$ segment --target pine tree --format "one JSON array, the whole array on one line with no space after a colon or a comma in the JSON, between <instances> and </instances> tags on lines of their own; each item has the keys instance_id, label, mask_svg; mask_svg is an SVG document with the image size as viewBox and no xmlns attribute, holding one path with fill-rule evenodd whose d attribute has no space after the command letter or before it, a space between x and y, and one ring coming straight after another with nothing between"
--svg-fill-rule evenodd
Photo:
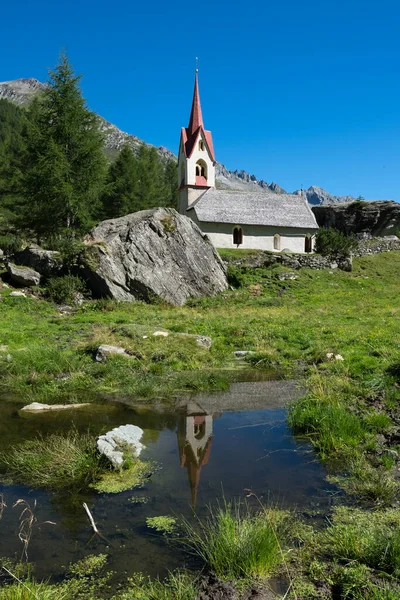
<instances>
[{"instance_id":1,"label":"pine tree","mask_svg":"<svg viewBox=\"0 0 400 600\"><path fill-rule=\"evenodd\" d=\"M165 165L164 174L164 192L165 202L164 206L171 207L177 209L178 205L178 188L177 184L178 176L178 167L176 161L169 159Z\"/></svg>"},{"instance_id":2,"label":"pine tree","mask_svg":"<svg viewBox=\"0 0 400 600\"><path fill-rule=\"evenodd\" d=\"M50 71L50 76L47 87L41 96L33 101L28 111L27 146L25 173L23 179L25 202L22 222L41 238L64 232L82 231L88 228L99 209L99 198L104 181L105 171L105 160L102 135L100 134L96 115L88 110L79 86L80 76L75 75L66 55L62 54L59 62L54 71Z\"/></svg>"},{"instance_id":3,"label":"pine tree","mask_svg":"<svg viewBox=\"0 0 400 600\"><path fill-rule=\"evenodd\" d=\"M135 203L138 184L137 166L138 162L129 146L124 146L114 163L111 164L109 168L105 190L102 200L103 204L103 214L105 218L115 218L120 217L135 211Z\"/></svg>"}]
</instances>

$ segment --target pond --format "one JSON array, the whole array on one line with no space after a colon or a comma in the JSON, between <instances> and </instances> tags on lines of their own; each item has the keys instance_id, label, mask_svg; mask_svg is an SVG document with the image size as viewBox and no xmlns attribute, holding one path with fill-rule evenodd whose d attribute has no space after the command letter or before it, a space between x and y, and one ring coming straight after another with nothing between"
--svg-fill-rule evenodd
<instances>
[{"instance_id":1,"label":"pond","mask_svg":"<svg viewBox=\"0 0 400 600\"><path fill-rule=\"evenodd\" d=\"M33 490L19 485L0 485L7 507L0 522L0 556L20 556L22 548L18 535L18 519L22 509L11 507L19 499L27 500L32 507L35 501L37 522L28 548L29 560L35 563L37 578L61 576L66 565L89 554L102 552L109 555L109 566L122 578L136 571L142 571L152 576L163 576L168 569L191 565L185 555L146 526L146 518L160 515L183 516L192 519L194 510L200 518L207 515L207 506L223 499L245 498L250 488L263 502L272 502L282 507L293 507L310 512L317 509L327 511L332 500L334 489L327 484L325 468L318 462L309 444L293 438L285 420L287 402L304 393L295 382L269 381L265 382L245 382L233 384L229 392L178 397L171 407L158 402L150 407L135 404L132 400L124 399L124 403L101 403L80 409L34 414L19 413L22 404L11 401L2 401L1 450L37 435L66 431L73 425L80 431L89 431L96 435L123 424L136 424L144 430L142 458L155 460L160 467L142 488L113 495L89 493L84 496L59 497L40 489ZM104 538L94 536L82 505L86 501Z\"/></svg>"}]
</instances>

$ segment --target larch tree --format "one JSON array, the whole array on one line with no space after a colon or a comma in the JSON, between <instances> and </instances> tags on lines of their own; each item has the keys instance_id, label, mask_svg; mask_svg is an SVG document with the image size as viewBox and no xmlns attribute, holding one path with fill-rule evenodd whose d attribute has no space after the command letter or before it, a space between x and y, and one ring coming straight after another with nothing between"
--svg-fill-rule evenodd
<instances>
[{"instance_id":1,"label":"larch tree","mask_svg":"<svg viewBox=\"0 0 400 600\"><path fill-rule=\"evenodd\" d=\"M99 198L103 187L106 169L106 161L103 148L103 139L101 135L97 116L88 110L79 85L81 77L75 75L66 54L62 54L59 63L51 73L45 90L29 107L26 141L27 147L23 183L25 203L22 216L23 224L34 232L40 238L61 234L72 235L77 231L82 232L90 226L99 211Z\"/></svg>"}]
</instances>

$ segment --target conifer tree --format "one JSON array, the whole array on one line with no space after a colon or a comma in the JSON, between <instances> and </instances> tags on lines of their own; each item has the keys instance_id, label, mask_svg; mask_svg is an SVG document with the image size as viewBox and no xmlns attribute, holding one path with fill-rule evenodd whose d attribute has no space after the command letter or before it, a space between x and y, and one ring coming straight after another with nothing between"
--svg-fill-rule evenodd
<instances>
[{"instance_id":1,"label":"conifer tree","mask_svg":"<svg viewBox=\"0 0 400 600\"><path fill-rule=\"evenodd\" d=\"M164 174L164 186L165 206L177 209L178 205L178 189L177 185L178 173L178 168L177 164L173 159L169 159L165 165Z\"/></svg>"},{"instance_id":2,"label":"conifer tree","mask_svg":"<svg viewBox=\"0 0 400 600\"><path fill-rule=\"evenodd\" d=\"M99 198L104 181L105 171L105 160L102 135L100 134L96 115L88 110L79 86L80 76L75 75L66 55L62 54L59 62L54 71L50 71L50 77L46 89L31 105L28 112L27 145L25 172L23 179L25 203L23 214L23 224L36 233L39 238L67 232L82 231L89 227L99 208Z\"/></svg>"},{"instance_id":3,"label":"conifer tree","mask_svg":"<svg viewBox=\"0 0 400 600\"><path fill-rule=\"evenodd\" d=\"M117 218L135 211L135 201L138 184L137 166L138 162L129 146L124 146L116 160L110 165L107 178L105 189L102 200L103 204L103 214L105 218Z\"/></svg>"}]
</instances>

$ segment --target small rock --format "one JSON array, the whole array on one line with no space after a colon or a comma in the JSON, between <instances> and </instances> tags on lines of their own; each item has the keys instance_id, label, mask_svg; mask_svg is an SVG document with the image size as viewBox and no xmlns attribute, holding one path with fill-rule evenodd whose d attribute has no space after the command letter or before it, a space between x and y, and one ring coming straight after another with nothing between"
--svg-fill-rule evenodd
<instances>
[{"instance_id":1,"label":"small rock","mask_svg":"<svg viewBox=\"0 0 400 600\"><path fill-rule=\"evenodd\" d=\"M329 360L335 360L342 361L344 360L343 356L339 354L335 354L331 352L330 352L326 354L326 358Z\"/></svg>"},{"instance_id":2,"label":"small rock","mask_svg":"<svg viewBox=\"0 0 400 600\"><path fill-rule=\"evenodd\" d=\"M107 360L108 357L114 355L120 355L129 357L129 355L124 348L104 344L98 347L95 359L98 363Z\"/></svg>"},{"instance_id":3,"label":"small rock","mask_svg":"<svg viewBox=\"0 0 400 600\"><path fill-rule=\"evenodd\" d=\"M280 281L290 280L294 280L298 279L298 276L294 273L290 272L286 272L284 273L280 273L278 277Z\"/></svg>"},{"instance_id":4,"label":"small rock","mask_svg":"<svg viewBox=\"0 0 400 600\"><path fill-rule=\"evenodd\" d=\"M153 333L153 336L157 336L168 337L169 333L165 331L157 331Z\"/></svg>"},{"instance_id":5,"label":"small rock","mask_svg":"<svg viewBox=\"0 0 400 600\"><path fill-rule=\"evenodd\" d=\"M14 291L10 293L10 297L21 297L26 298L26 297L25 293L18 291Z\"/></svg>"},{"instance_id":6,"label":"small rock","mask_svg":"<svg viewBox=\"0 0 400 600\"><path fill-rule=\"evenodd\" d=\"M11 263L8 263L7 268L9 274L12 282L16 284L21 286L28 287L36 286L40 284L41 276L38 272L28 267L21 266L17 266Z\"/></svg>"},{"instance_id":7,"label":"small rock","mask_svg":"<svg viewBox=\"0 0 400 600\"><path fill-rule=\"evenodd\" d=\"M255 352L253 351L236 351L235 350L234 355L236 358L240 358L255 354Z\"/></svg>"},{"instance_id":8,"label":"small rock","mask_svg":"<svg viewBox=\"0 0 400 600\"><path fill-rule=\"evenodd\" d=\"M97 450L108 458L115 468L122 468L124 460L123 454L127 451L130 451L134 457L138 457L145 446L140 441L143 435L143 430L137 426L128 424L114 429L99 437L97 441Z\"/></svg>"},{"instance_id":9,"label":"small rock","mask_svg":"<svg viewBox=\"0 0 400 600\"><path fill-rule=\"evenodd\" d=\"M11 354L7 354L6 358L7 362L11 362L13 360L13 356Z\"/></svg>"},{"instance_id":10,"label":"small rock","mask_svg":"<svg viewBox=\"0 0 400 600\"><path fill-rule=\"evenodd\" d=\"M212 338L208 336L204 336L196 334L182 333L178 333L177 335L195 339L197 346L205 348L210 349L212 344Z\"/></svg>"},{"instance_id":11,"label":"small rock","mask_svg":"<svg viewBox=\"0 0 400 600\"><path fill-rule=\"evenodd\" d=\"M75 311L74 310L71 306L67 305L58 305L57 307L58 311L62 314L71 314Z\"/></svg>"},{"instance_id":12,"label":"small rock","mask_svg":"<svg viewBox=\"0 0 400 600\"><path fill-rule=\"evenodd\" d=\"M0 352L6 352L8 350L8 346L6 345L0 345Z\"/></svg>"}]
</instances>

